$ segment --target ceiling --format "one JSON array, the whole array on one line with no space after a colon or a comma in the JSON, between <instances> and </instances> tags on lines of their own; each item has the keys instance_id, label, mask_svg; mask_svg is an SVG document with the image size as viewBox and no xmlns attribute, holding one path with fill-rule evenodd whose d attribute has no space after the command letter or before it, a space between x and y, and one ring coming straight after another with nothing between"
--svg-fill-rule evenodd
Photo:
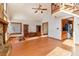
<instances>
[{"instance_id":1,"label":"ceiling","mask_svg":"<svg viewBox=\"0 0 79 59\"><path fill-rule=\"evenodd\" d=\"M35 11L35 10L31 8L38 8L39 3L7 3L7 12L9 19L16 19L29 20L42 20L42 18L46 18L47 16L46 15L51 13L51 4L49 3L42 3L41 2L42 8L47 8L47 11L44 11L44 13L42 15L40 11L38 13L34 13Z\"/></svg>"}]
</instances>

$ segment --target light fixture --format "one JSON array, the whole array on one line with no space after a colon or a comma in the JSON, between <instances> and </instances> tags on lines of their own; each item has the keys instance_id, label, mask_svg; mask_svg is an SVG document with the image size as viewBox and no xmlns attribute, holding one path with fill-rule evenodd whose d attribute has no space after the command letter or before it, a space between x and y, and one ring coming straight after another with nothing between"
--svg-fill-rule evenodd
<instances>
[{"instance_id":1,"label":"light fixture","mask_svg":"<svg viewBox=\"0 0 79 59\"><path fill-rule=\"evenodd\" d=\"M35 10L34 14L35 12L36 14L39 10L41 13L44 13L42 12L47 10L47 8L42 8L42 5L39 4L38 8L31 8Z\"/></svg>"}]
</instances>

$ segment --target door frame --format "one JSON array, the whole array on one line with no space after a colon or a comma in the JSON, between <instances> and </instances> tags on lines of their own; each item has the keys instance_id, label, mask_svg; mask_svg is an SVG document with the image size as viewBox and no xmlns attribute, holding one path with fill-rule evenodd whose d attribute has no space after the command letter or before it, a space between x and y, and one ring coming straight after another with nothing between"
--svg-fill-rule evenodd
<instances>
[{"instance_id":1,"label":"door frame","mask_svg":"<svg viewBox=\"0 0 79 59\"><path fill-rule=\"evenodd\" d=\"M74 16L68 18L64 18L64 19L68 19L72 18L72 22L73 26L72 24L73 29L72 32L73 32L72 36L74 37ZM63 18L61 21L61 40L63 40L62 37L62 33L63 31L62 26L62 22Z\"/></svg>"},{"instance_id":2,"label":"door frame","mask_svg":"<svg viewBox=\"0 0 79 59\"><path fill-rule=\"evenodd\" d=\"M44 25L43 27L44 24L48 24L48 22L43 22L42 24L42 35L48 35L48 33L46 34L43 33L44 31Z\"/></svg>"}]
</instances>

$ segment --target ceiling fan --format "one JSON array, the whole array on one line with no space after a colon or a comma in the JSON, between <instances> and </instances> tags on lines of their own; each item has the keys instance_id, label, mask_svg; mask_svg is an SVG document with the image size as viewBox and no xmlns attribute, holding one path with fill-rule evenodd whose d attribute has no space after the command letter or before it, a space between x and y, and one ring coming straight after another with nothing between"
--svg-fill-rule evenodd
<instances>
[{"instance_id":1,"label":"ceiling fan","mask_svg":"<svg viewBox=\"0 0 79 59\"><path fill-rule=\"evenodd\" d=\"M41 11L42 14L44 10L45 11L48 9L46 8L42 8L42 5L39 4L38 8L31 8L36 10L35 13L38 13L36 12Z\"/></svg>"}]
</instances>

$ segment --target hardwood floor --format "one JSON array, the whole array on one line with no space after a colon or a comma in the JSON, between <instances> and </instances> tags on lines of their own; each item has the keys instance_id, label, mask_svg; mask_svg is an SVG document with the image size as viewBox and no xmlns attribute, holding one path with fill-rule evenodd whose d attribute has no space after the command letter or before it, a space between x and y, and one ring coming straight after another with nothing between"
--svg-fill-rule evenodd
<instances>
[{"instance_id":1,"label":"hardwood floor","mask_svg":"<svg viewBox=\"0 0 79 59\"><path fill-rule=\"evenodd\" d=\"M26 40L21 42L17 41L17 43L12 43L12 50L10 54L8 55L11 56L46 56L47 55L53 50L57 47L63 48L64 49L68 51L72 51L72 46L69 46L62 43L66 40L62 41L56 40L51 38L45 37L40 37L34 40L29 40L28 42L26 38ZM13 42L15 42L14 40ZM63 51L62 53L64 53ZM73 41L72 40L72 42L73 42Z\"/></svg>"}]
</instances>

